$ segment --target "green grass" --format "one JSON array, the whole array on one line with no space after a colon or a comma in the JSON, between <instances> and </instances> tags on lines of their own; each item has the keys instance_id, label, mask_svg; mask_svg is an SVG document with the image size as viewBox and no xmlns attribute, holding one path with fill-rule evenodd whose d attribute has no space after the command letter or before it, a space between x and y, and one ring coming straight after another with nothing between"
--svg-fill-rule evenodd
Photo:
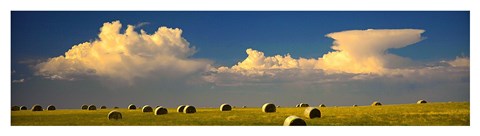
<instances>
[{"instance_id":1,"label":"green grass","mask_svg":"<svg viewBox=\"0 0 480 136\"><path fill-rule=\"evenodd\" d=\"M263 113L260 107L254 108L234 108L233 111L226 112L222 112L217 108L197 108L197 113L189 114L177 113L175 108L168 108L168 114L156 116L152 113L142 113L141 110L130 111L126 109L117 109L123 114L123 120L113 121L107 119L107 114L113 109L108 109L92 111L88 111L76 109L67 109L63 110L35 112L29 111L11 111L11 125L16 126L32 125L47 126L65 126L76 125L87 126L110 125L136 125L147 126L154 125L169 126L198 125L215 126L219 125L226 126L241 126L245 125L252 126L276 126L283 125L283 121L290 115L295 115L304 119L308 125L323 126L392 126L390 125L399 126L409 125L420 126L439 126L450 125L461 126L470 125L470 103L466 102L456 102L452 103L405 104L395 105L372 106L346 107L327 107L319 108L322 114L322 118L311 119L307 119L302 115L305 108L285 107L277 108L277 112L273 113Z\"/></svg>"}]
</instances>

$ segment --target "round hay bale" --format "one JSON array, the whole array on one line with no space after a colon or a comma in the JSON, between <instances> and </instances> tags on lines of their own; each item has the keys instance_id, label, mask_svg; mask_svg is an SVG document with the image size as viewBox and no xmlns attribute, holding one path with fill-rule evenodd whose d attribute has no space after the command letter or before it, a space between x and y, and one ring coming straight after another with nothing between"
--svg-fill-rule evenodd
<instances>
[{"instance_id":1,"label":"round hay bale","mask_svg":"<svg viewBox=\"0 0 480 136\"><path fill-rule=\"evenodd\" d=\"M302 119L296 116L292 115L288 117L287 117L284 122L283 126L306 126L306 122Z\"/></svg>"},{"instance_id":2,"label":"round hay bale","mask_svg":"<svg viewBox=\"0 0 480 136\"><path fill-rule=\"evenodd\" d=\"M119 107L115 107L117 106L113 107L113 109L119 109Z\"/></svg>"},{"instance_id":3,"label":"round hay bale","mask_svg":"<svg viewBox=\"0 0 480 136\"><path fill-rule=\"evenodd\" d=\"M220 111L231 111L232 109L232 108L229 104L225 103L220 106Z\"/></svg>"},{"instance_id":4,"label":"round hay bale","mask_svg":"<svg viewBox=\"0 0 480 136\"><path fill-rule=\"evenodd\" d=\"M185 105L180 105L179 107L178 105L177 112L182 113L184 112Z\"/></svg>"},{"instance_id":5,"label":"round hay bale","mask_svg":"<svg viewBox=\"0 0 480 136\"><path fill-rule=\"evenodd\" d=\"M122 114L119 112L115 110L114 110L108 113L108 119L111 120L117 120L122 119Z\"/></svg>"},{"instance_id":6,"label":"round hay bale","mask_svg":"<svg viewBox=\"0 0 480 136\"><path fill-rule=\"evenodd\" d=\"M39 105L35 105L33 106L32 106L31 110L34 111L43 111L43 108Z\"/></svg>"},{"instance_id":7,"label":"round hay bale","mask_svg":"<svg viewBox=\"0 0 480 136\"><path fill-rule=\"evenodd\" d=\"M81 108L83 110L88 110L88 105L82 105Z\"/></svg>"},{"instance_id":8,"label":"round hay bale","mask_svg":"<svg viewBox=\"0 0 480 136\"><path fill-rule=\"evenodd\" d=\"M20 107L18 106L12 106L11 109L13 111L19 111L20 109Z\"/></svg>"},{"instance_id":9,"label":"round hay bale","mask_svg":"<svg viewBox=\"0 0 480 136\"><path fill-rule=\"evenodd\" d=\"M47 107L47 111L51 111L56 110L56 107L52 105L48 105Z\"/></svg>"},{"instance_id":10,"label":"round hay bale","mask_svg":"<svg viewBox=\"0 0 480 136\"><path fill-rule=\"evenodd\" d=\"M379 103L381 102L375 101L370 105L373 106L381 106L383 104Z\"/></svg>"},{"instance_id":11,"label":"round hay bale","mask_svg":"<svg viewBox=\"0 0 480 136\"><path fill-rule=\"evenodd\" d=\"M196 108L195 107L190 105L186 105L183 111L185 113L195 113L196 112Z\"/></svg>"},{"instance_id":12,"label":"round hay bale","mask_svg":"<svg viewBox=\"0 0 480 136\"><path fill-rule=\"evenodd\" d=\"M105 106L101 106L100 109L107 109L107 107Z\"/></svg>"},{"instance_id":13,"label":"round hay bale","mask_svg":"<svg viewBox=\"0 0 480 136\"><path fill-rule=\"evenodd\" d=\"M156 108L154 114L155 115L159 115L168 114L168 110L165 108L161 106L160 106Z\"/></svg>"},{"instance_id":14,"label":"round hay bale","mask_svg":"<svg viewBox=\"0 0 480 136\"><path fill-rule=\"evenodd\" d=\"M88 108L88 110L96 110L97 109L95 105L91 104L93 105L89 105Z\"/></svg>"},{"instance_id":15,"label":"round hay bale","mask_svg":"<svg viewBox=\"0 0 480 136\"><path fill-rule=\"evenodd\" d=\"M20 106L20 110L26 110L29 109L25 106Z\"/></svg>"},{"instance_id":16,"label":"round hay bale","mask_svg":"<svg viewBox=\"0 0 480 136\"><path fill-rule=\"evenodd\" d=\"M359 105L354 104L353 107L357 107Z\"/></svg>"},{"instance_id":17,"label":"round hay bale","mask_svg":"<svg viewBox=\"0 0 480 136\"><path fill-rule=\"evenodd\" d=\"M326 107L326 105L322 104L320 104L319 107Z\"/></svg>"},{"instance_id":18,"label":"round hay bale","mask_svg":"<svg viewBox=\"0 0 480 136\"><path fill-rule=\"evenodd\" d=\"M269 103L265 103L262 107L262 111L266 113L276 112L276 106L273 104Z\"/></svg>"},{"instance_id":19,"label":"round hay bale","mask_svg":"<svg viewBox=\"0 0 480 136\"><path fill-rule=\"evenodd\" d=\"M153 112L153 108L148 105L146 105L142 107L142 112L145 112L143 113L148 112Z\"/></svg>"},{"instance_id":20,"label":"round hay bale","mask_svg":"<svg viewBox=\"0 0 480 136\"><path fill-rule=\"evenodd\" d=\"M137 109L135 105L134 104L130 104L128 107L129 110L136 110Z\"/></svg>"},{"instance_id":21,"label":"round hay bale","mask_svg":"<svg viewBox=\"0 0 480 136\"><path fill-rule=\"evenodd\" d=\"M300 102L299 107L309 107L309 104L301 103Z\"/></svg>"},{"instance_id":22,"label":"round hay bale","mask_svg":"<svg viewBox=\"0 0 480 136\"><path fill-rule=\"evenodd\" d=\"M320 118L321 117L321 113L320 110L314 107L309 107L307 108L306 108L304 112L304 116L310 119L316 118Z\"/></svg>"},{"instance_id":23,"label":"round hay bale","mask_svg":"<svg viewBox=\"0 0 480 136\"><path fill-rule=\"evenodd\" d=\"M416 104L424 104L428 102L424 100L420 100L416 102L418 103Z\"/></svg>"}]
</instances>

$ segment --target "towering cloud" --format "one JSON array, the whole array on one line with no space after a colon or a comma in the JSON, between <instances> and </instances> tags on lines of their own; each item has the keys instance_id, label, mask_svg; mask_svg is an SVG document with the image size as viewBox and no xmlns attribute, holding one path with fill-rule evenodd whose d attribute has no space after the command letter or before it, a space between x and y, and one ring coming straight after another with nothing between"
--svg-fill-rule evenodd
<instances>
[{"instance_id":1,"label":"towering cloud","mask_svg":"<svg viewBox=\"0 0 480 136\"><path fill-rule=\"evenodd\" d=\"M194 59L190 58L196 51L194 47L190 47L188 42L182 36L182 30L175 28L160 27L154 34L148 34L142 29L140 33L134 32L135 27L129 24L124 33L120 33L122 25L118 20L110 23L104 23L96 41L82 43L74 46L69 50L64 55L52 58L35 66L36 74L52 79L63 79L72 80L80 76L94 76L131 81L135 78L143 78L149 76L163 76L166 78L188 76L186 75L197 73L204 71L210 66L211 62L207 60Z\"/></svg>"}]
</instances>

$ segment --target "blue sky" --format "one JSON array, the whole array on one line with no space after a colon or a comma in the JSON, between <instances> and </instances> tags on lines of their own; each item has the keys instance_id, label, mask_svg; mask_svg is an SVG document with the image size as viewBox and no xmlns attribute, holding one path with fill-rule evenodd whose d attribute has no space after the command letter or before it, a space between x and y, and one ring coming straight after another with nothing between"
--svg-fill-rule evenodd
<instances>
[{"instance_id":1,"label":"blue sky","mask_svg":"<svg viewBox=\"0 0 480 136\"><path fill-rule=\"evenodd\" d=\"M12 83L12 104L23 105L59 103L60 107L75 108L84 103L97 103L101 105L123 106L129 103L157 105L155 103L172 107L178 105L188 103L196 103L201 106L216 106L226 102L241 105L259 105L267 101L273 101L282 105L295 105L295 103L306 102L314 104L325 103L332 105L349 105L353 103L367 104L375 98L392 103L405 103L417 99L422 96L427 97L434 101L469 101L469 67L460 78L459 83L445 84L442 88L461 90L456 93L445 89L438 92L431 92L440 88L433 85L445 81L433 79L428 83L409 81L396 82L395 78L379 84L385 88L391 88L392 92L377 90L374 86L385 77L377 77L371 80L357 82L352 81L328 84L309 84L292 93L292 85L270 80L267 85L245 84L234 86L224 86L215 83L183 84L177 85L178 81L190 82L194 79L184 77L171 81L152 78L159 82L151 82L151 78L140 78L134 83L124 88L118 82L89 77L72 81L46 79L38 75L34 75L36 69L31 67L50 58L62 55L75 45L98 40L99 29L105 22L120 21L122 25L121 34L127 29L127 24L135 25L146 24L134 29L138 32L141 28L150 34L155 33L160 26L183 29L182 37L195 47L197 52L190 57L194 59L205 59L211 61L211 65L217 68L221 66L230 67L244 60L247 56L245 50L249 48L263 52L265 56L269 56L290 54L294 59L303 58L318 58L334 50L330 49L335 39L324 36L330 33L351 30L382 29L420 29L426 31L421 34L423 40L399 49L390 49L385 51L422 64L434 64L438 62L455 60L459 56L468 57L470 50L469 12L387 12L383 11L373 12L327 12L323 11L293 12L278 11L272 12L239 11L231 12L199 12L195 11L183 12L23 12L13 11L12 16L12 72L12 80L24 79L24 83ZM153 100L159 98L168 97L160 101ZM321 102L315 98L323 98ZM245 99L252 99L245 103ZM347 100L338 101L342 98Z\"/></svg>"},{"instance_id":2,"label":"blue sky","mask_svg":"<svg viewBox=\"0 0 480 136\"><path fill-rule=\"evenodd\" d=\"M99 28L103 23L118 20L125 24L138 24L142 22L150 23L140 28L152 33L160 26L166 26L174 28L181 28L184 32L183 36L194 46L200 50L194 57L213 59L224 65L233 65L235 60L240 60L245 56L245 52L237 52L248 48L263 50L269 55L290 53L295 57L301 56L306 57L318 57L329 51L332 40L323 35L339 31L357 29L376 29L414 28L427 30L423 35L429 39L418 44L418 46L412 46L392 51L397 54L415 59L426 60L435 60L455 57L462 53L469 57L469 12L357 12L353 11L349 12L215 12L210 12L12 12L12 45L13 59L25 59L29 56L36 57L48 57L61 55L73 45L97 38ZM14 39L27 36L29 40ZM427 52L432 49L436 49L436 52ZM420 51L429 53L422 54L416 53ZM40 53L38 49L44 49Z\"/></svg>"}]
</instances>

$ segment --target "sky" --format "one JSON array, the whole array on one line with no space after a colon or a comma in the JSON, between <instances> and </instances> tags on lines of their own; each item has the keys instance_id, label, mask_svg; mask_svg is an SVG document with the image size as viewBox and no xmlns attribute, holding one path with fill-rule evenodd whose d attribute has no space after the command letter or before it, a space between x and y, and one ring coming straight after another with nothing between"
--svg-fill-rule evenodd
<instances>
[{"instance_id":1,"label":"sky","mask_svg":"<svg viewBox=\"0 0 480 136\"><path fill-rule=\"evenodd\" d=\"M458 101L470 101L470 65L469 12L416 12L412 11L392 12L379 11L375 12L336 12L318 11L288 12L284 11L264 12L251 11L221 12L217 11L203 12L195 11L157 12L54 12L12 11L11 16L11 33L12 37L11 54L12 105L53 104L60 108L78 108L83 104L89 104L125 107L130 104L174 107L187 104L202 107L217 107L224 103L240 106L258 107L267 102L274 103L281 106L293 106L299 103L335 105L367 105L374 101L379 101L385 104L412 103L420 99L435 102Z\"/></svg>"}]
</instances>

